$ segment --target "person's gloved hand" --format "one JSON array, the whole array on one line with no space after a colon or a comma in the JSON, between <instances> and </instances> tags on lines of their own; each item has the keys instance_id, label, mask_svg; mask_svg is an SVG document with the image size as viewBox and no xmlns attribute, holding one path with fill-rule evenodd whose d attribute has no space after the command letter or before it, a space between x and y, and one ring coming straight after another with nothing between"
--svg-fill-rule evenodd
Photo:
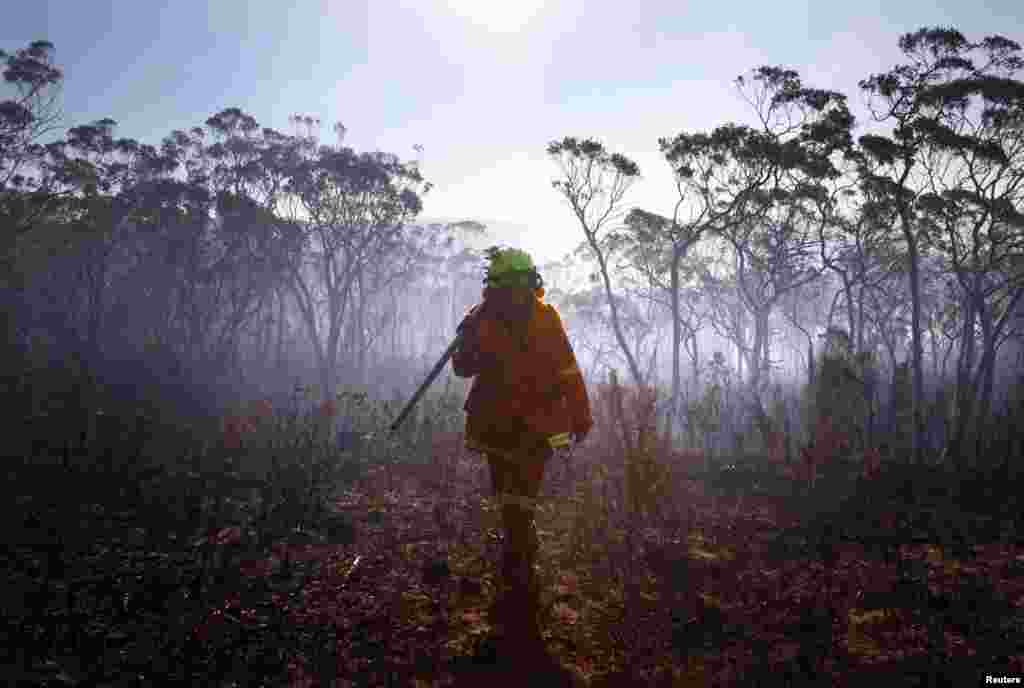
<instances>
[{"instance_id":1,"label":"person's gloved hand","mask_svg":"<svg viewBox=\"0 0 1024 688\"><path fill-rule=\"evenodd\" d=\"M488 305L485 300L471 309L456 328L456 331L461 333L464 330L475 331L478 321L483 317L485 309Z\"/></svg>"},{"instance_id":2,"label":"person's gloved hand","mask_svg":"<svg viewBox=\"0 0 1024 688\"><path fill-rule=\"evenodd\" d=\"M465 316L457 327L456 330L457 333L461 333L468 328L472 329L473 326L475 326L476 317L471 313Z\"/></svg>"}]
</instances>

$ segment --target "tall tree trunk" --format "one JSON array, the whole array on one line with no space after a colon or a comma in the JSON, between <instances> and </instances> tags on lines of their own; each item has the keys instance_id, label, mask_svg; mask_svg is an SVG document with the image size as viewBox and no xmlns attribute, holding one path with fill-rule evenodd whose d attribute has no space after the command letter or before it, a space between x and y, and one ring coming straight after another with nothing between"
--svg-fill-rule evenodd
<instances>
[{"instance_id":1,"label":"tall tree trunk","mask_svg":"<svg viewBox=\"0 0 1024 688\"><path fill-rule=\"evenodd\" d=\"M870 365L865 365L863 373L863 392L866 405L864 423L866 430L866 437L867 447L874 447L874 428L875 388L877 369L877 364L874 351L870 351L872 357ZM856 349L858 353L865 354L864 326L865 318L864 295L865 287L862 274L862 280L858 291L857 316L857 330Z\"/></svg>"},{"instance_id":2,"label":"tall tree trunk","mask_svg":"<svg viewBox=\"0 0 1024 688\"><path fill-rule=\"evenodd\" d=\"M368 347L366 333L366 304L367 300L364 285L364 278L361 269L357 277L358 299L358 306L355 317L357 353L356 362L358 383L363 386L367 381L367 351Z\"/></svg>"},{"instance_id":3,"label":"tall tree trunk","mask_svg":"<svg viewBox=\"0 0 1024 688\"><path fill-rule=\"evenodd\" d=\"M912 412L913 418L912 447L914 463L920 465L923 458L924 429L923 418L924 385L923 380L923 353L921 325L922 321L918 246L909 215L909 208L903 207L901 215L901 222L905 239L908 247L909 267L909 277L912 307L912 355L913 377Z\"/></svg>"},{"instance_id":4,"label":"tall tree trunk","mask_svg":"<svg viewBox=\"0 0 1024 688\"><path fill-rule=\"evenodd\" d=\"M990 349L986 341L985 348L978 373L980 380L980 399L978 405L976 428L975 456L980 459L987 456L985 444L987 430L991 420L991 412L994 384L995 354L994 349Z\"/></svg>"},{"instance_id":5,"label":"tall tree trunk","mask_svg":"<svg viewBox=\"0 0 1024 688\"><path fill-rule=\"evenodd\" d=\"M644 382L643 376L632 352L625 339L619 319L618 308L613 294L605 257L592 233L587 231L587 239L598 261L605 293L609 304L612 328L617 342L626 359L634 383L638 388L643 386Z\"/></svg>"},{"instance_id":6,"label":"tall tree trunk","mask_svg":"<svg viewBox=\"0 0 1024 688\"><path fill-rule=\"evenodd\" d=\"M857 307L857 323L856 344L858 352L863 352L865 344L864 339L864 324L865 320L864 293L865 287L862 281L859 292Z\"/></svg>"},{"instance_id":7,"label":"tall tree trunk","mask_svg":"<svg viewBox=\"0 0 1024 688\"><path fill-rule=\"evenodd\" d=\"M674 247L670 278L670 285L671 291L670 295L673 324L672 330L673 334L672 365L672 397L666 433L668 437L672 437L673 428L678 409L680 390L680 373L681 341L682 335L679 308L679 269L682 253L678 248Z\"/></svg>"},{"instance_id":8,"label":"tall tree trunk","mask_svg":"<svg viewBox=\"0 0 1024 688\"><path fill-rule=\"evenodd\" d=\"M691 345L692 357L691 361L692 365L693 382L695 391L695 393L699 393L700 371L699 340L698 340L695 331L692 335Z\"/></svg>"},{"instance_id":9,"label":"tall tree trunk","mask_svg":"<svg viewBox=\"0 0 1024 688\"><path fill-rule=\"evenodd\" d=\"M971 385L975 353L975 340L974 331L976 314L972 300L964 294L964 319L958 359L956 405L957 420L956 429L950 451L957 468L961 470L968 464L964 455L973 408L974 392Z\"/></svg>"},{"instance_id":10,"label":"tall tree trunk","mask_svg":"<svg viewBox=\"0 0 1024 688\"><path fill-rule=\"evenodd\" d=\"M398 304L397 297L392 287L392 301L391 306L392 310L391 317L391 353L393 361L397 362L400 357L400 346L399 329L398 325L399 321Z\"/></svg>"},{"instance_id":11,"label":"tall tree trunk","mask_svg":"<svg viewBox=\"0 0 1024 688\"><path fill-rule=\"evenodd\" d=\"M814 355L813 340L808 334L807 337L808 341L807 348L808 383L812 388L815 384L816 380L815 357Z\"/></svg>"},{"instance_id":12,"label":"tall tree trunk","mask_svg":"<svg viewBox=\"0 0 1024 688\"><path fill-rule=\"evenodd\" d=\"M765 411L761 397L762 384L767 382L764 378L764 364L768 349L767 332L769 307L755 312L754 317L754 334L749 363L749 379L748 386L755 424L762 437L765 447L770 441L771 423Z\"/></svg>"},{"instance_id":13,"label":"tall tree trunk","mask_svg":"<svg viewBox=\"0 0 1024 688\"><path fill-rule=\"evenodd\" d=\"M859 337L857 331L857 324L856 309L853 291L853 286L848 277L846 271L840 273L843 284L843 290L846 301L846 307L850 341L853 342L859 342Z\"/></svg>"},{"instance_id":14,"label":"tall tree trunk","mask_svg":"<svg viewBox=\"0 0 1024 688\"><path fill-rule=\"evenodd\" d=\"M992 316L983 300L979 298L977 311L982 330L982 355L978 373L978 383L975 388L980 390L980 397L978 405L976 429L975 455L980 460L984 458L983 448L986 426L989 420L994 378L990 373L994 371L995 355L995 343L993 335Z\"/></svg>"},{"instance_id":15,"label":"tall tree trunk","mask_svg":"<svg viewBox=\"0 0 1024 688\"><path fill-rule=\"evenodd\" d=\"M285 294L283 289L277 289L278 303L278 321L277 344L277 361L278 371L283 370L285 366L284 355L284 342L286 326L285 315Z\"/></svg>"},{"instance_id":16,"label":"tall tree trunk","mask_svg":"<svg viewBox=\"0 0 1024 688\"><path fill-rule=\"evenodd\" d=\"M737 379L742 382L744 374L744 349L746 342L746 333L743 321L743 316L741 311L741 307L738 303L732 312L733 326L734 330L737 334L737 339L735 342L736 350L737 372Z\"/></svg>"}]
</instances>

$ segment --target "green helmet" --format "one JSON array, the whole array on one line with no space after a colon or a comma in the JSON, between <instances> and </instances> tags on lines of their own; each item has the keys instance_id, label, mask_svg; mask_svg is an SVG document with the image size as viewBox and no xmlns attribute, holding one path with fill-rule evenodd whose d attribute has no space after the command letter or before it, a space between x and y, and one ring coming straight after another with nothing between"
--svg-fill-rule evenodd
<instances>
[{"instance_id":1,"label":"green helmet","mask_svg":"<svg viewBox=\"0 0 1024 688\"><path fill-rule=\"evenodd\" d=\"M536 288L540 286L541 281L533 261L529 254L519 249L509 248L491 247L485 251L489 264L484 282L490 285L499 287L514 286L520 286L526 288Z\"/></svg>"}]
</instances>

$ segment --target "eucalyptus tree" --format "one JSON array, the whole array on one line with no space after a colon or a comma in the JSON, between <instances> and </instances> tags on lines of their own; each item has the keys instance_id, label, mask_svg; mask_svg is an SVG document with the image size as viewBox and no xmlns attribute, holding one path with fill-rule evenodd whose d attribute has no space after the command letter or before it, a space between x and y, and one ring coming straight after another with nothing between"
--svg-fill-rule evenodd
<instances>
[{"instance_id":1,"label":"eucalyptus tree","mask_svg":"<svg viewBox=\"0 0 1024 688\"><path fill-rule=\"evenodd\" d=\"M911 304L907 290L899 288L898 279L906 277L901 272L888 282L883 282L870 286L862 296L865 306L865 318L874 335L874 340L883 346L887 354L890 372L896 369L898 359L901 354L910 355L909 346L903 351L912 326L911 319Z\"/></svg>"},{"instance_id":2,"label":"eucalyptus tree","mask_svg":"<svg viewBox=\"0 0 1024 688\"><path fill-rule=\"evenodd\" d=\"M0 221L5 249L18 236L28 231L51 212L55 203L75 187L64 183L72 180L66 169L64 179L55 173L46 174L44 159L48 150L42 140L58 129L61 117L57 99L63 80L63 71L53 63L54 45L47 41L35 41L11 54L0 49L0 60L3 64L3 81L10 96L5 99L0 91Z\"/></svg>"},{"instance_id":3,"label":"eucalyptus tree","mask_svg":"<svg viewBox=\"0 0 1024 688\"><path fill-rule=\"evenodd\" d=\"M407 311L406 322L420 334L427 334L430 340L427 344L431 350L446 346L457 325L467 310L481 297L484 257L478 246L487 241L487 229L484 224L471 220L447 223L435 222L416 227L416 234L407 243L408 275L416 281L407 281L402 285L403 297L401 306Z\"/></svg>"},{"instance_id":4,"label":"eucalyptus tree","mask_svg":"<svg viewBox=\"0 0 1024 688\"><path fill-rule=\"evenodd\" d=\"M607 299L602 290L597 284L596 274L589 272L589 279L583 279L582 273L586 273L587 267L581 261L581 247L558 260L549 262L540 268L545 281L545 298L557 306L562 314L570 342L588 379L607 379L606 373L622 362L621 349L614 338L606 308Z\"/></svg>"},{"instance_id":5,"label":"eucalyptus tree","mask_svg":"<svg viewBox=\"0 0 1024 688\"><path fill-rule=\"evenodd\" d=\"M789 290L779 297L779 310L785 321L802 335L807 345L805 353L796 348L797 354L805 354L804 363L807 381L813 385L816 373L814 344L815 336L811 333L822 328L827 329L826 322L829 315L828 305L828 292L833 284L826 273L819 279Z\"/></svg>"},{"instance_id":6,"label":"eucalyptus tree","mask_svg":"<svg viewBox=\"0 0 1024 688\"><path fill-rule=\"evenodd\" d=\"M964 298L962 352L958 373L958 428L949 452L955 458L960 456L972 419L985 420L991 411L998 344L1024 294L1024 275L1013 266L1024 254L1024 83L1001 77L988 77L998 83L986 83L975 91L956 90L947 98L958 97L960 102L943 107L937 115L936 129L942 137L940 147L928 145L922 161L929 187L919 198L920 220L957 282ZM981 330L980 360L975 367L976 353L974 331L977 322ZM1020 57L1005 69L1011 73L1020 67ZM1007 54L1019 52L1019 46L1004 46Z\"/></svg>"},{"instance_id":7,"label":"eucalyptus tree","mask_svg":"<svg viewBox=\"0 0 1024 688\"><path fill-rule=\"evenodd\" d=\"M107 120L70 130L65 154L92 172L95 182L83 195L81 222L88 222L94 253L105 246L111 265L90 283L107 284L111 299L106 309L108 341L117 348L116 356L128 355L133 346L145 348L155 366L161 357L180 372L183 365L208 379L230 371L241 374L240 347L244 336L255 326L281 276L280 239L270 231L272 215L262 209L254 186L264 171L257 165L225 166L217 149L235 145L232 130L222 124L224 112L207 119L207 130L197 127L186 132L176 131L165 137L160 148L113 137L114 122ZM263 130L252 144L264 150L278 139ZM82 268L104 268L103 255L92 255ZM252 119L234 109L225 112L241 120ZM248 188L233 178L243 174ZM208 146L207 136L222 139Z\"/></svg>"},{"instance_id":8,"label":"eucalyptus tree","mask_svg":"<svg viewBox=\"0 0 1024 688\"><path fill-rule=\"evenodd\" d=\"M815 227L833 220L830 212L823 213L821 200L840 176L837 164L851 149L851 130L854 120L841 93L805 87L796 71L764 65L737 79L737 86L753 109L758 122L756 126L725 124L706 134L680 135L663 146L681 184L690 198L697 200L697 227L710 230L730 247L734 256L735 276L733 282L741 307L750 314L754 326L752 341L747 345L743 315L736 311L722 323L732 328L729 332L746 362L747 386L758 418L764 419L759 393L769 336L769 317L784 293L818 278L820 271L813 262L811 238ZM708 286L721 290L727 283L712 280Z\"/></svg>"},{"instance_id":9,"label":"eucalyptus tree","mask_svg":"<svg viewBox=\"0 0 1024 688\"><path fill-rule=\"evenodd\" d=\"M147 338L159 340L155 346L174 352L191 366L215 377L230 372L239 381L243 377L242 352L246 338L264 322L274 292L282 277L279 239L274 233L273 216L263 209L254 188L245 184L265 173L257 162L242 168L223 163L223 148L240 148L236 132L224 124L225 116L255 122L235 108L208 117L205 130L197 126L187 132L175 131L163 139L161 154L171 166L166 174L141 180L127 192L132 201L132 218L144 256L134 277L151 296ZM125 296L128 316L140 309L129 293ZM266 148L262 135L246 143L255 148Z\"/></svg>"},{"instance_id":10,"label":"eucalyptus tree","mask_svg":"<svg viewBox=\"0 0 1024 688\"><path fill-rule=\"evenodd\" d=\"M115 138L116 122L110 118L70 128L65 139L50 146L50 160L63 160L63 165L75 167L87 181L81 191L65 199L62 223L76 266L74 284L68 285L74 292L79 303L68 311L70 317L81 315L84 322L82 341L93 356L98 357L102 351L107 317L117 289L116 276L123 268L123 245L141 225L167 222L181 209L164 184L176 163L152 147L129 138Z\"/></svg>"},{"instance_id":11,"label":"eucalyptus tree","mask_svg":"<svg viewBox=\"0 0 1024 688\"><path fill-rule=\"evenodd\" d=\"M640 175L638 164L621 154L608 152L603 144L595 140L566 137L561 140L551 142L546 149L548 156L560 166L562 176L551 185L568 203L584 234L586 247L597 264L610 315L610 326L634 382L638 387L644 385L644 376L637 361L636 353L627 341L620 315L620 308L613 292L609 267L608 231L622 215L622 201L627 191Z\"/></svg>"},{"instance_id":12,"label":"eucalyptus tree","mask_svg":"<svg viewBox=\"0 0 1024 688\"><path fill-rule=\"evenodd\" d=\"M24 368L20 362L25 347L17 345L26 332L19 325L19 312L25 280L30 273L18 261L19 240L41 223L47 221L67 196L80 187L77 178L69 168L51 168L46 161L47 148L44 139L58 127L61 116L57 99L64 74L53 62L53 44L47 41L35 41L11 54L0 50L3 79L0 83L0 338L0 368L3 380L14 382Z\"/></svg>"},{"instance_id":13,"label":"eucalyptus tree","mask_svg":"<svg viewBox=\"0 0 1024 688\"><path fill-rule=\"evenodd\" d=\"M606 379L606 373L617 368L622 364L624 356L621 348L615 340L610 318L606 295L599 285L592 283L586 288L578 289L564 295L560 302L561 310L573 348L579 354L581 367L585 367L591 379Z\"/></svg>"},{"instance_id":14,"label":"eucalyptus tree","mask_svg":"<svg viewBox=\"0 0 1024 688\"><path fill-rule=\"evenodd\" d=\"M796 74L776 68L761 67L753 73L754 84L764 85L752 95L757 101L750 101L760 117L763 131L734 124L721 125L711 133L683 133L659 140L660 149L673 171L677 196L670 219L637 209L628 218L633 240L642 244L660 244L666 256L674 334L673 361L673 400L678 396L681 329L679 293L681 265L691 249L708 231L721 236L749 225L751 218L761 215L773 201L764 194L768 189L779 186L779 173L795 164L802 153L807 163L809 158L792 145L795 140L783 140L804 124L808 136L823 140L841 133L842 128L853 122L842 119L843 109L832 112L812 124L801 109L826 112L835 99L835 95L803 89ZM780 128L772 120L784 115L789 118L788 127ZM747 83L743 76L736 82L742 91ZM806 119L794 125L793 115ZM828 131L826 124L836 128Z\"/></svg>"},{"instance_id":15,"label":"eucalyptus tree","mask_svg":"<svg viewBox=\"0 0 1024 688\"><path fill-rule=\"evenodd\" d=\"M401 162L396 155L381 152L359 153L350 148L339 145L312 147L290 168L287 192L297 200L299 215L291 226L298 231L297 251L288 265L289 285L315 353L321 384L326 395L334 389L344 328L353 314L354 297L367 268L372 263L384 263L393 259L392 252L406 234L406 223L421 211L420 194L430 190L415 165ZM359 331L354 334L361 339L365 331Z\"/></svg>"},{"instance_id":16,"label":"eucalyptus tree","mask_svg":"<svg viewBox=\"0 0 1024 688\"><path fill-rule=\"evenodd\" d=\"M695 387L699 384L700 358L698 335L705 317L699 293L695 285L697 275L704 259L699 256L691 256L690 252L711 225L707 221L713 213L706 203L682 225L679 214L687 194L684 189L688 178L677 174L676 183L680 198L676 205L674 218L670 218L636 208L627 213L624 230L620 233L623 252L631 264L658 293L652 297L670 315L672 330L671 392L669 422L666 432L671 436L673 420L677 417L681 385L681 353L684 348L692 364L691 384ZM662 300L661 295L667 296L667 300Z\"/></svg>"},{"instance_id":17,"label":"eucalyptus tree","mask_svg":"<svg viewBox=\"0 0 1024 688\"><path fill-rule=\"evenodd\" d=\"M865 182L880 196L888 197L899 219L899 229L909 257L908 281L912 305L913 413L915 462L922 460L924 387L920 260L923 248L933 242L951 254L956 243L958 255L971 261L972 249L949 238L949 213L964 210L969 218L952 223L953 236L966 230L964 237L971 234L970 224L981 221L972 239L983 252L993 233L997 235L1017 223L1015 210L1001 198L1005 184L994 180L1002 178L1011 156L1005 148L1003 139L1014 127L1020 112L1021 84L1011 76L1021 68L1020 45L1001 36L988 36L975 44L952 28L924 28L901 36L899 46L907 61L883 73L871 75L859 85L869 97L874 119L891 126L891 134L866 134L858 140L870 163L861 171ZM947 231L945 244L937 238L939 228ZM975 282L975 295L987 289ZM962 406L970 403L969 395L960 397Z\"/></svg>"},{"instance_id":18,"label":"eucalyptus tree","mask_svg":"<svg viewBox=\"0 0 1024 688\"><path fill-rule=\"evenodd\" d=\"M20 314L27 323L45 315L48 319L48 329L53 329L59 317L63 322L57 328L69 335L64 344L68 349L89 359L97 359L102 352L106 319L114 296L114 281L122 258L120 245L130 233L134 202L131 190L142 181L166 168L167 163L154 148L129 139L112 137L116 122L106 119L70 128L65 138L47 144L45 152L37 161L37 171L44 175L75 178L67 193L59 196L39 230L22 236L21 257L25 274L29 276L22 302L33 305ZM43 259L30 267L26 262L33 253Z\"/></svg>"},{"instance_id":19,"label":"eucalyptus tree","mask_svg":"<svg viewBox=\"0 0 1024 688\"><path fill-rule=\"evenodd\" d=\"M937 294L936 307L929 312L926 323L931 341L933 364L933 376L945 385L949 379L949 360L958 343L962 330L960 323L962 318L961 309L962 301L959 288L952 276L947 274L937 280L936 291L941 290L941 296Z\"/></svg>"},{"instance_id":20,"label":"eucalyptus tree","mask_svg":"<svg viewBox=\"0 0 1024 688\"><path fill-rule=\"evenodd\" d=\"M892 231L897 219L895 212L886 198L879 199L873 196L871 187L860 184L857 172L864 160L860 151L853 151L848 158L849 163L843 166L844 177L826 193L814 198L815 210L823 221L816 223L819 255L822 266L840 280L840 288L835 297L844 301L847 331L856 351L861 352L864 347L864 294L871 284L888 279L887 261L892 259Z\"/></svg>"},{"instance_id":21,"label":"eucalyptus tree","mask_svg":"<svg viewBox=\"0 0 1024 688\"><path fill-rule=\"evenodd\" d=\"M403 326L422 333L430 321L436 323L439 339L447 339L461 317L460 310L478 294L467 295L466 282L480 283L478 270L469 270L470 266L477 269L481 261L471 252L452 253L450 249L456 244L456 224L437 223L421 224L411 223L388 244L379 247L378 254L384 259L368 261L364 271L357 277L355 294L357 299L346 342L348 354L356 370L357 375L363 383L380 354L378 343L383 344L388 329L394 330ZM438 289L443 291L443 298L416 303L409 298L410 294L421 292L429 284L439 284ZM427 322L413 324L413 312L429 317Z\"/></svg>"},{"instance_id":22,"label":"eucalyptus tree","mask_svg":"<svg viewBox=\"0 0 1024 688\"><path fill-rule=\"evenodd\" d=\"M637 269L652 288L668 296L668 302L662 304L670 315L672 327L672 386L667 434L671 435L673 422L677 414L680 383L681 347L688 345L695 370L698 364L697 344L694 312L691 307L684 313L682 286L694 269L685 264L689 251L700 239L708 226L700 221L707 210L683 225L680 221L679 214L685 194L682 190L684 182L677 174L677 187L680 191L680 199L676 206L673 219L636 208L627 213L623 230L616 234L617 243L633 268Z\"/></svg>"},{"instance_id":23,"label":"eucalyptus tree","mask_svg":"<svg viewBox=\"0 0 1024 688\"><path fill-rule=\"evenodd\" d=\"M862 183L859 173L868 162L861 151L855 149L847 157L843 181L834 186L831 193L821 195L816 199L817 211L824 221L817 223L818 245L821 264L840 281L827 317L827 331L835 328L835 317L837 306L841 299L845 316L845 328L853 353L848 363L856 370L863 387L863 398L869 401L875 398L878 378L876 348L867 344L868 323L866 311L869 291L883 285L888 289L893 288L893 269L899 265L905 256L899 253L893 241L893 232L898 216L889 199L879 195L872 185ZM862 422L866 442L873 442L874 406L870 402L862 407L865 412Z\"/></svg>"},{"instance_id":24,"label":"eucalyptus tree","mask_svg":"<svg viewBox=\"0 0 1024 688\"><path fill-rule=\"evenodd\" d=\"M739 381L743 380L745 366L749 361L752 350L748 340L748 322L747 314L742 302L737 283L736 258L727 254L725 245L720 243L717 259L702 266L699 275L701 296L709 303L708 320L716 334L733 345L736 354L735 367Z\"/></svg>"}]
</instances>

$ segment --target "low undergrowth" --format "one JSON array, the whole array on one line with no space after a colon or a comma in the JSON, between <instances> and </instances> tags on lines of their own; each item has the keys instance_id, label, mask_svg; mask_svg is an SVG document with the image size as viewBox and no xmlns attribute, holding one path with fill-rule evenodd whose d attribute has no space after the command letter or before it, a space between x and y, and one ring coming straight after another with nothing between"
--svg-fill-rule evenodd
<instances>
[{"instance_id":1,"label":"low undergrowth","mask_svg":"<svg viewBox=\"0 0 1024 688\"><path fill-rule=\"evenodd\" d=\"M372 433L391 410L352 395L283 412L256 406L242 425L225 423L219 438L165 440L159 453L134 422L98 435L89 446L43 446L9 461L2 504L8 527L2 557L5 579L2 651L10 685L479 685L482 640L487 636L501 538L482 460L461 450L458 405L432 399L426 415L397 438ZM891 464L869 481L842 471L809 487L793 484L763 461L717 461L710 470L680 471L635 420L615 411L619 441L597 432L587 444L549 463L537 518L541 536L542 624L546 646L561 666L560 681L593 686L803 684L859 685L895 676L920 686L1022 673L1024 553L1014 487ZM332 434L335 414L355 420L344 434Z\"/></svg>"}]
</instances>

